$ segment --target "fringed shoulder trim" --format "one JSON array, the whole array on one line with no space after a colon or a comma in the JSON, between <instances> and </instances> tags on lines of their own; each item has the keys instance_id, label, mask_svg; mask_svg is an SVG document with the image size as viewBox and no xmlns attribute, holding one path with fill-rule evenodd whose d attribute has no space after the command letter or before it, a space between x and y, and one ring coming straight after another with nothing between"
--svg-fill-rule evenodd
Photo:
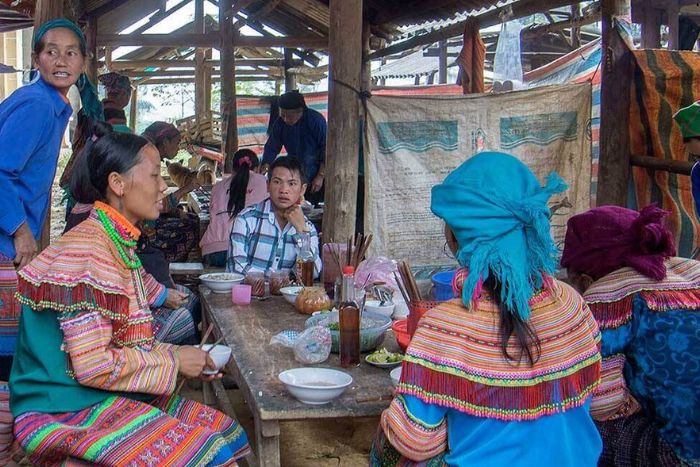
<instances>
[{"instance_id":1,"label":"fringed shoulder trim","mask_svg":"<svg viewBox=\"0 0 700 467\"><path fill-rule=\"evenodd\" d=\"M584 297L595 317L600 327L604 329L620 327L630 321L632 317L634 299L637 294L643 299L650 310L661 312L679 309L700 309L700 262L686 258L674 257L666 260L667 275L665 279L658 281L649 278L628 267L623 268L607 275L597 281L584 293Z\"/></svg>"},{"instance_id":2,"label":"fringed shoulder trim","mask_svg":"<svg viewBox=\"0 0 700 467\"><path fill-rule=\"evenodd\" d=\"M80 309L97 311L113 319L124 319L128 316L130 290L133 286L130 272L119 263L113 246L102 226L92 218L88 218L43 251L27 266L18 272L18 288L17 297L20 302L36 310L48 308L61 312L72 312Z\"/></svg>"},{"instance_id":3,"label":"fringed shoulder trim","mask_svg":"<svg viewBox=\"0 0 700 467\"><path fill-rule=\"evenodd\" d=\"M598 348L600 334L593 317L580 296L564 284L554 281L539 300L530 301L531 312L530 323L537 334L541 344L539 359L531 366L527 362L506 360L501 350L498 320L494 318L491 303L481 303L477 309L468 310L455 300L441 304L422 318L404 360L401 379L396 393L413 395L426 402L455 409L476 416L509 420L530 420L582 405L598 384L601 358ZM518 356L513 338L508 345L509 354Z\"/></svg>"}]
</instances>

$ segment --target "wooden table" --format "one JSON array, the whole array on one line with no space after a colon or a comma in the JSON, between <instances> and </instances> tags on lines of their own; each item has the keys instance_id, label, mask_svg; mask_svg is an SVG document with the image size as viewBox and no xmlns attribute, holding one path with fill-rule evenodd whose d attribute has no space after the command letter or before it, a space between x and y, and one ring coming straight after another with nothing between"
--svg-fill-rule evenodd
<instances>
[{"instance_id":1,"label":"wooden table","mask_svg":"<svg viewBox=\"0 0 700 467\"><path fill-rule=\"evenodd\" d=\"M318 419L378 416L389 404L393 390L388 370L376 368L363 361L360 366L347 369L340 368L338 354L332 354L326 362L312 366L342 369L353 377L353 384L338 398L325 405L317 406L303 404L289 394L284 386L278 379L278 374L287 369L305 366L294 359L293 350L282 346L269 344L271 337L283 330L303 330L307 315L301 315L282 297L271 297L261 302L254 298L250 305L244 306L233 305L229 294L214 294L204 286L200 286L203 309L203 321L213 323L215 337L226 336L224 342L232 348L232 357L227 367L240 389L254 416L259 464L263 466L280 466L279 440L280 432L279 422L285 420ZM387 347L397 348L393 338L388 332Z\"/></svg>"}]
</instances>

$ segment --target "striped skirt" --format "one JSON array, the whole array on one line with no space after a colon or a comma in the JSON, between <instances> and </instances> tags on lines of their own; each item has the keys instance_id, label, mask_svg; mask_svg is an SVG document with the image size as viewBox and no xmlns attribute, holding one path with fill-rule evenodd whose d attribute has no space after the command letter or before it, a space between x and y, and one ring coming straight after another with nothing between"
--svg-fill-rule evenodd
<instances>
[{"instance_id":1,"label":"striped skirt","mask_svg":"<svg viewBox=\"0 0 700 467\"><path fill-rule=\"evenodd\" d=\"M84 465L138 467L154 466L231 466L250 452L246 434L237 422L220 412L205 405L173 395L168 397L162 397L149 404L118 396L113 396L102 402L77 412L54 414L31 412L20 415L15 421L14 433L32 465L52 466L65 465Z\"/></svg>"},{"instance_id":2,"label":"striped skirt","mask_svg":"<svg viewBox=\"0 0 700 467\"><path fill-rule=\"evenodd\" d=\"M17 289L18 281L14 263L12 259L0 254L0 357L11 357L14 353L17 336L18 326L21 306L14 296ZM5 376L5 380L9 374L0 376Z\"/></svg>"},{"instance_id":3,"label":"striped skirt","mask_svg":"<svg viewBox=\"0 0 700 467\"><path fill-rule=\"evenodd\" d=\"M444 452L433 458L419 462L408 459L396 450L386 438L382 429L381 425L377 430L371 449L369 463L370 467L444 467L447 465L444 461Z\"/></svg>"},{"instance_id":4,"label":"striped skirt","mask_svg":"<svg viewBox=\"0 0 700 467\"><path fill-rule=\"evenodd\" d=\"M182 306L175 309L164 307L164 306L151 309L154 318L153 327L155 338L161 342L179 345L190 345L199 343L199 334L197 330L197 326L201 320L201 304L198 296L182 285L175 284L175 288L179 291L190 295Z\"/></svg>"}]
</instances>

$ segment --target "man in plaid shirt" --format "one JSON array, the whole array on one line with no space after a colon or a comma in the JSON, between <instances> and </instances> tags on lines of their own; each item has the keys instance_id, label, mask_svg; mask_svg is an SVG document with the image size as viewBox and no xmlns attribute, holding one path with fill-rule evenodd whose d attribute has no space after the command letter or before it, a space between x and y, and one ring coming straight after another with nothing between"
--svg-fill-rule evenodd
<instances>
[{"instance_id":1,"label":"man in plaid shirt","mask_svg":"<svg viewBox=\"0 0 700 467\"><path fill-rule=\"evenodd\" d=\"M269 199L245 209L236 216L231 232L226 271L246 274L250 270L265 271L266 278L273 271L293 268L302 245L302 233L308 233L310 240L310 248L315 264L314 277L318 277L321 268L318 235L314 226L304 215L299 203L307 188L302 167L298 159L291 157L278 157L270 166L268 174L268 183Z\"/></svg>"}]
</instances>

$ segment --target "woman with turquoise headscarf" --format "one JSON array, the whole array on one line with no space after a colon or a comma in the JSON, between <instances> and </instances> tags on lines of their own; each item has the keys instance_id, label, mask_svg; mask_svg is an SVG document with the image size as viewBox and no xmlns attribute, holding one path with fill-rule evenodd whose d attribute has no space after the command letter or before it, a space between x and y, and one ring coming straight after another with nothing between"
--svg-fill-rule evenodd
<instances>
[{"instance_id":1,"label":"woman with turquoise headscarf","mask_svg":"<svg viewBox=\"0 0 700 467\"><path fill-rule=\"evenodd\" d=\"M445 237L461 266L453 284L461 297L440 304L424 315L404 357L401 377L391 405L381 416L380 429L371 453L371 465L474 465L507 466L518 465L595 466L601 451L601 440L589 413L592 390L597 386L600 372L599 332L594 319L580 296L567 285L552 278L558 254L551 236L547 202L552 195L567 188L557 174L550 174L544 188L525 164L509 154L491 152L476 154L458 167L432 190L431 210L445 222Z\"/></svg>"},{"instance_id":2,"label":"woman with turquoise headscarf","mask_svg":"<svg viewBox=\"0 0 700 467\"><path fill-rule=\"evenodd\" d=\"M18 89L0 104L0 145L4 154L0 159L0 186L4 188L0 202L0 381L7 381L14 353L20 307L14 296L17 286L17 271L31 261L38 251L37 241L49 207L50 195L63 135L72 113L66 94L72 85L77 84L84 103L92 108L99 104L93 89L83 73L87 51L85 37L76 24L64 19L56 19L43 24L34 32L32 59L38 73L31 83ZM0 382L0 465L8 462L12 436L12 420L8 407L9 394L6 383Z\"/></svg>"}]
</instances>

